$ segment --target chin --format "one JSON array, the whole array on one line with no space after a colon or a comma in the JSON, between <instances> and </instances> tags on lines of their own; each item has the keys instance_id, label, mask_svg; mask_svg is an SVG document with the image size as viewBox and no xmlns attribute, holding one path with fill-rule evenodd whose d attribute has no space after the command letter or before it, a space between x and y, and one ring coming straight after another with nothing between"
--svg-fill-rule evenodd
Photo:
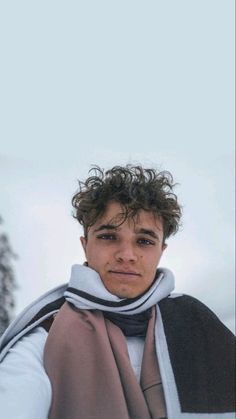
<instances>
[{"instance_id":1,"label":"chin","mask_svg":"<svg viewBox=\"0 0 236 419\"><path fill-rule=\"evenodd\" d=\"M110 293L117 296L117 297L122 299L127 298L133 298L137 297L140 293L129 290L122 290L118 289L120 290L109 290Z\"/></svg>"}]
</instances>

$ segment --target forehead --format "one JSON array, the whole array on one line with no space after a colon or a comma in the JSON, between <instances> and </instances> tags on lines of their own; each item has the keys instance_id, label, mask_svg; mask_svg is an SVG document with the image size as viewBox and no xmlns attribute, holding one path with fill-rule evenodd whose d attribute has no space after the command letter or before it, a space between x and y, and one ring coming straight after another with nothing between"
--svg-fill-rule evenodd
<instances>
[{"instance_id":1,"label":"forehead","mask_svg":"<svg viewBox=\"0 0 236 419\"><path fill-rule=\"evenodd\" d=\"M107 205L105 212L103 214L96 222L92 227L96 228L98 226L102 224L112 224L116 225L121 223L120 228L123 225L129 225L129 227L136 225L144 227L147 227L161 231L163 231L163 223L161 217L156 216L152 211L146 211L142 209L138 211L137 215L133 218L129 218L122 224L122 216L124 216L124 209L121 204L117 202L111 201Z\"/></svg>"}]
</instances>

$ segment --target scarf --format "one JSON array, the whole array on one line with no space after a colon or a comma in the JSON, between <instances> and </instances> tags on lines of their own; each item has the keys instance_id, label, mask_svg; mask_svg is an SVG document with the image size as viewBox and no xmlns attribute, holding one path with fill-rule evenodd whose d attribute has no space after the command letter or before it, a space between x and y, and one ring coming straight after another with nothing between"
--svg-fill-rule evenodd
<instances>
[{"instance_id":1,"label":"scarf","mask_svg":"<svg viewBox=\"0 0 236 419\"><path fill-rule=\"evenodd\" d=\"M163 295L167 296L173 288L173 276L158 270L155 282L149 290L140 297L129 299L122 299L109 293L104 287L99 275L90 268L82 266L73 266L70 283L65 295L67 301L60 310L51 327L45 348L44 357L45 368L52 384L53 397L49 419L58 419L63 418L74 419L78 418L109 419L155 419L166 418L166 410L160 374L156 356L154 331L155 325L155 310L153 306ZM141 372L141 379L139 384L130 363L124 334L146 336Z\"/></svg>"},{"instance_id":2,"label":"scarf","mask_svg":"<svg viewBox=\"0 0 236 419\"><path fill-rule=\"evenodd\" d=\"M70 284L66 283L49 291L30 304L23 312L18 315L4 333L0 340L0 362L4 362L4 358L17 341L55 314L60 312L66 300L73 312L78 310L82 313L93 314L100 312L106 325L110 325L124 337L120 329L104 317L108 314L131 316L144 312L154 305L156 309L154 352L160 371L160 375L163 387L168 419L235 419L235 337L209 308L193 297L181 294L170 293L174 285L173 275L167 269L158 269L156 279L152 286L145 295L141 296L137 299L122 300L108 293L103 286L99 277L93 270L78 265L72 269ZM120 344L119 340L116 351L112 345L110 349L117 363ZM66 345L67 360L59 367L66 370L67 362L70 358L70 347ZM127 354L126 344L120 354ZM81 369L72 370L75 377ZM49 332L48 340L53 330L54 323ZM148 325L145 346L149 333L149 323ZM92 352L96 361L96 349ZM115 340L109 337L110 344ZM149 372L155 369L149 366ZM82 340L82 333L77 336ZM85 359L82 357L80 367ZM55 355L59 348L55 347ZM89 326L89 321L83 324ZM64 344L69 342L64 338ZM81 377L81 386L84 381ZM149 322L153 320L153 314ZM84 355L87 350L86 344ZM121 356L122 361L126 358Z\"/></svg>"},{"instance_id":3,"label":"scarf","mask_svg":"<svg viewBox=\"0 0 236 419\"><path fill-rule=\"evenodd\" d=\"M145 337L146 335L149 320L151 316L151 308L141 313L130 315L120 314L108 312L104 312L104 317L109 320L121 329L125 336L130 337Z\"/></svg>"},{"instance_id":4,"label":"scarf","mask_svg":"<svg viewBox=\"0 0 236 419\"><path fill-rule=\"evenodd\" d=\"M91 310L100 310L104 312L115 313L131 316L135 314L142 313L149 309L161 300L169 295L174 288L174 278L172 272L167 269L162 268L157 270L155 279L151 287L144 293L140 296L133 298L128 298L122 299L112 294L105 288L101 279L98 273L87 266L75 265L72 267L71 276L68 287L64 295L67 301L77 308Z\"/></svg>"},{"instance_id":5,"label":"scarf","mask_svg":"<svg viewBox=\"0 0 236 419\"><path fill-rule=\"evenodd\" d=\"M153 308L149 323L145 342L141 373L140 385L135 376L130 362L125 338L120 329L104 317L102 312L98 310L82 310L73 308L66 302L56 317L49 333L44 352L44 366L52 385L53 396L49 418L54 419L141 419L166 419L166 411L159 369L156 358L154 340L155 308Z\"/></svg>"},{"instance_id":6,"label":"scarf","mask_svg":"<svg viewBox=\"0 0 236 419\"><path fill-rule=\"evenodd\" d=\"M173 288L174 280L171 272L166 269L158 270L153 284L150 289L140 296L135 298L123 299L113 295L105 289L100 276L93 270L85 265L83 266L74 265L72 268L71 277L68 289L65 294L66 300L78 308L99 309L104 312L104 316L118 326L126 336L134 336L145 337L151 313L151 307L155 304L162 298L170 293ZM165 281L162 280L165 275Z\"/></svg>"}]
</instances>

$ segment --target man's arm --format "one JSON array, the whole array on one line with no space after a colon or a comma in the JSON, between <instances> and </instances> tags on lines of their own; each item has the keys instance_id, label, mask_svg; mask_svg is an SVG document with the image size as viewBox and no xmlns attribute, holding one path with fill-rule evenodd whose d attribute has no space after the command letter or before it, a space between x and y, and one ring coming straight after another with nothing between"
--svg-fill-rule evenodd
<instances>
[{"instance_id":1,"label":"man's arm","mask_svg":"<svg viewBox=\"0 0 236 419\"><path fill-rule=\"evenodd\" d=\"M45 342L47 337L47 332L41 327L39 327L18 341L10 350L0 365L0 395L1 419L47 419L50 407L52 394L50 382L43 366L43 354Z\"/></svg>"}]
</instances>

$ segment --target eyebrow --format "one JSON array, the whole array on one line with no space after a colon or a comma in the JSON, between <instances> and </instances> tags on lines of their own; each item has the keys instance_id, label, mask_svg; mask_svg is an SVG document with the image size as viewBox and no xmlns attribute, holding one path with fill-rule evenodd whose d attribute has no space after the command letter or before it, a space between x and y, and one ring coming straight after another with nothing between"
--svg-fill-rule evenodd
<instances>
[{"instance_id":1,"label":"eyebrow","mask_svg":"<svg viewBox=\"0 0 236 419\"><path fill-rule=\"evenodd\" d=\"M151 236L151 237L159 240L159 236L151 229L141 228L137 230L135 230L136 235L137 234L143 234ZM94 230L94 233L98 232L102 230L116 230L120 229L115 225L111 224L103 224Z\"/></svg>"},{"instance_id":2,"label":"eyebrow","mask_svg":"<svg viewBox=\"0 0 236 419\"><path fill-rule=\"evenodd\" d=\"M96 232L103 230L117 230L118 228L117 226L110 224L104 224L100 226L93 231Z\"/></svg>"},{"instance_id":3,"label":"eyebrow","mask_svg":"<svg viewBox=\"0 0 236 419\"><path fill-rule=\"evenodd\" d=\"M135 232L138 234L143 234L151 236L152 238L159 239L159 237L154 231L150 229L141 228Z\"/></svg>"}]
</instances>

